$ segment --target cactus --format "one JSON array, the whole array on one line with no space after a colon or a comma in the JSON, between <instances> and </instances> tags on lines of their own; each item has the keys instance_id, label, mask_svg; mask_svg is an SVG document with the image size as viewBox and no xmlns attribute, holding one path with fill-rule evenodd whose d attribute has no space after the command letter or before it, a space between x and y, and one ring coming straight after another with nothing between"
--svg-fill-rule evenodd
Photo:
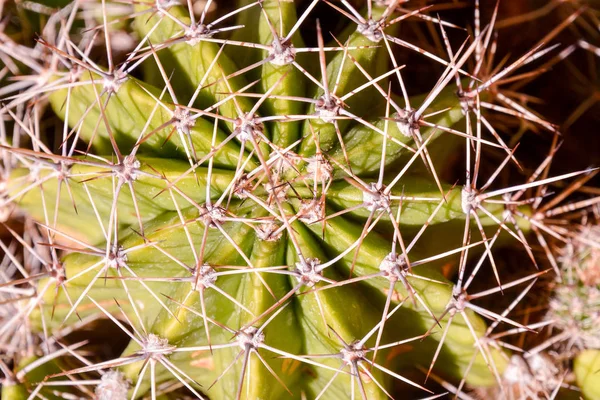
<instances>
[{"instance_id":1,"label":"cactus","mask_svg":"<svg viewBox=\"0 0 600 400\"><path fill-rule=\"evenodd\" d=\"M578 386L581 387L582 392L586 398L594 399L600 397L600 389L598 386L598 380L596 376L600 372L599 351L597 350L586 350L578 355L574 363L574 370L576 375Z\"/></svg>"},{"instance_id":2,"label":"cactus","mask_svg":"<svg viewBox=\"0 0 600 400\"><path fill-rule=\"evenodd\" d=\"M546 380L547 387L501 388L527 362L494 336L497 326L533 331L508 315L543 274L566 275L560 268L540 270L507 279L496 260L498 248L518 246L538 264L529 242L534 238L547 250L545 238L553 233L553 213L570 188L545 204L540 200L548 185L574 178L573 188L594 175L588 170L548 176L549 158L523 182L502 186L496 178L509 164L519 165L513 148L498 134L485 110L494 110L554 134L554 155L557 128L504 94L503 81L524 79L515 72L554 50L544 46L581 15L577 11L529 51L499 69L494 67L490 43L497 15L457 46L448 37L457 27L421 9L405 10L399 2L330 3L323 1L240 0L234 5L207 1L199 12L195 3L132 2L121 15L117 4L72 2L49 21L31 56L26 46L5 40L0 50L37 73L6 86L1 113L20 134L9 140L3 128L1 150L5 157L1 207L6 216L17 213L31 225L23 232L8 228L14 244L1 246L9 256L21 245L25 257L12 257L0 288L11 288L15 295L0 330L0 341L19 363L0 362L4 375L2 398L155 398L266 399L419 398L441 394L432 381L461 383L476 392L531 397L560 382L555 369L551 378L532 372L530 380ZM597 256L573 241L567 257L575 257L590 286L557 288L547 318L562 331L570 333L577 299L588 302L576 323L578 345L597 348L598 318L585 311L598 306L596 272ZM442 72L428 93L413 96L397 56L400 51L424 59ZM446 54L440 55L401 38L400 24L411 17L426 20L439 32ZM85 350L95 338L86 328L99 322L116 326L129 341L121 353L108 356ZM444 175L460 168L451 155L463 151L467 156L459 185ZM500 313L480 302L499 296L515 299ZM117 34L138 38L126 54L116 55ZM502 155L489 174L480 167L486 150ZM326 13L333 13L344 27L326 32ZM82 330L89 333L86 341L71 344L67 337ZM53 127L40 124L44 112L61 121ZM568 211L587 210L593 201L568 205ZM93 29L81 29L80 10L92 21ZM97 58L93 53L101 39L107 55ZM494 286L482 288L478 279L490 275ZM588 378L582 378L584 393L594 393ZM34 341L44 355L30 349ZM577 371L589 363L577 360ZM100 332L100 342L112 341Z\"/></svg>"}]
</instances>

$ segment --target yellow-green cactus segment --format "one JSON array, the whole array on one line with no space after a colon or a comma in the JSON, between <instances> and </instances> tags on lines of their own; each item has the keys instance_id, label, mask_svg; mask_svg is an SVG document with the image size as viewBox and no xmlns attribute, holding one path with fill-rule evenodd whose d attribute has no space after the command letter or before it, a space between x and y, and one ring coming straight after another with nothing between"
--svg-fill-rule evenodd
<instances>
[{"instance_id":1,"label":"yellow-green cactus segment","mask_svg":"<svg viewBox=\"0 0 600 400\"><path fill-rule=\"evenodd\" d=\"M388 71L388 55L386 47L380 43L375 43L367 38L361 32L353 32L343 45L353 48L347 51L354 59L371 77L376 78ZM335 54L327 64L327 75L328 91L332 92L337 87L335 95L340 97L349 93L365 83L367 79L361 70L343 51L335 52ZM304 125L303 132L304 139L300 149L300 154L307 156L314 154L316 150L315 137L318 137L319 146L322 151L329 151L335 143L339 143L334 122L316 118L307 120ZM360 117L375 106L384 102L384 98L372 88L367 88L348 98L344 103L343 107L354 114ZM351 124L357 122L347 118L343 118L335 121L341 133L345 133ZM318 107L312 103L308 110L308 114L316 114L320 106L326 110L331 106L335 110L343 105L335 103L336 104L320 104ZM377 18L383 13L384 9L380 7L373 7L373 18ZM318 99L324 99L324 88L319 88L313 98ZM386 32L393 33L397 28L397 24L386 28ZM387 88L387 80L382 80L377 83L383 87ZM323 115L328 115L327 111Z\"/></svg>"},{"instance_id":2,"label":"yellow-green cactus segment","mask_svg":"<svg viewBox=\"0 0 600 400\"><path fill-rule=\"evenodd\" d=\"M41 169L37 177L43 182L32 187L35 182L29 180L29 169L20 168L13 171L8 189L9 194L18 198L19 205L36 219L63 232L93 245L101 242L105 239L101 225L108 227L113 203L117 205L118 224L120 228L150 221L165 211L174 211L178 208L186 208L189 204L186 199L190 199L201 204L206 200L207 190L210 199L217 199L222 195L235 176L233 171L215 168L211 173L211 181L207 182L208 172L206 167L197 167L194 173L190 172L188 163L180 160L141 156L137 157L139 166L132 184L134 192L125 183L121 188L118 196L114 196L117 184L112 174L109 162L114 160L114 156L105 156L106 163L99 162L97 158L78 158L90 164L74 164L65 166L71 175L69 181L61 180L61 175L53 168ZM40 208L40 204L46 204L46 210Z\"/></svg>"},{"instance_id":3,"label":"yellow-green cactus segment","mask_svg":"<svg viewBox=\"0 0 600 400\"><path fill-rule=\"evenodd\" d=\"M199 160L208 156L213 158L215 165L235 169L240 152L239 147L235 140L228 140L227 135L218 128L215 133L214 122L202 117L177 120L180 109L171 103L172 99L157 88L128 76L113 90L104 90L103 79L100 75L89 73L82 73L79 86L73 88L53 91L50 96L50 102L56 114L65 119L68 115L68 123L81 138L98 146L107 152L113 150L110 144L111 133L120 150L124 155L139 142L139 152L163 157L194 158ZM216 151L211 151L211 144L214 135ZM107 126L102 116L104 112L106 116Z\"/></svg>"},{"instance_id":4,"label":"yellow-green cactus segment","mask_svg":"<svg viewBox=\"0 0 600 400\"><path fill-rule=\"evenodd\" d=\"M282 47L275 50L279 53L273 55L274 59L270 62L263 64L261 68L260 87L263 93L269 92L274 96L278 96L282 98L266 98L263 108L263 115L270 115L293 116L302 115L307 107L302 102L285 98L286 97L304 97L306 92L306 77L295 65L291 64L287 58L302 58L303 54L295 54L287 55L288 52L295 52L294 48L301 48L305 45L297 30L290 39L282 43L297 22L296 6L293 1L268 0L261 3L265 13L260 16L258 27L258 39L261 44ZM271 134L273 143L282 148L288 147L299 138L301 125L300 121L287 122L283 121L277 121L272 124ZM279 37L275 39L271 31L270 24L274 29ZM269 57L268 51L263 51L262 58Z\"/></svg>"},{"instance_id":5,"label":"yellow-green cactus segment","mask_svg":"<svg viewBox=\"0 0 600 400\"><path fill-rule=\"evenodd\" d=\"M230 93L239 91L247 85L244 75L231 76L239 69L225 52L221 50L222 45L210 40L204 40L201 24L192 25L186 8L179 6L169 7L167 11L171 17L165 16L162 10L156 10L154 4L139 3L135 7L136 11L141 12L134 20L135 29L141 37L148 37L149 42L155 44L155 50L167 76L174 76L178 78L169 80L180 104L186 106L198 88L202 87L197 96L194 105L202 109L221 103L218 109L221 115L230 118L238 118L238 112ZM166 84L154 65L154 76L148 76L151 82L162 87ZM248 112L251 108L251 101L238 96L236 100L243 111ZM175 22L173 18L179 20L187 29ZM152 60L148 64L157 64Z\"/></svg>"},{"instance_id":6,"label":"yellow-green cactus segment","mask_svg":"<svg viewBox=\"0 0 600 400\"><path fill-rule=\"evenodd\" d=\"M576 357L574 363L574 370L576 377L576 381L578 386L581 390L586 400L596 400L600 399L600 350L585 350Z\"/></svg>"},{"instance_id":7,"label":"yellow-green cactus segment","mask_svg":"<svg viewBox=\"0 0 600 400\"><path fill-rule=\"evenodd\" d=\"M399 312L404 318L391 319L387 324L390 330L396 333L395 340L417 336L436 325L436 321L430 316L429 311L438 316L442 314L452 299L452 285L448 284L442 274L434 268L423 265L414 268L413 273L443 283L437 283L408 277L407 281L424 300L429 312L420 304L407 303ZM464 377L472 360L473 365L465 380L475 386L486 386L495 384L495 378L481 355L477 355L473 361L473 353L476 343L462 316L458 315L453 319L444 343L445 354L437 367L446 373ZM351 251L336 264L341 267L342 275L347 277L351 269L356 277L366 276L380 272L380 266L391 250L391 243L376 233L371 232L362 239L358 255ZM327 220L327 229L322 231L318 223L309 226L315 235L321 236L332 254L340 254L359 241L363 230L363 226L352 222L341 216ZM422 358L417 356L409 358L412 362L416 361L424 367L428 367L449 317L447 316L440 322L441 328L437 327L426 341L415 343L416 351ZM363 286L369 286L376 290L382 298L388 294L390 282L382 276L376 279L365 280ZM486 329L485 323L472 310L465 310L466 315L478 336L482 336ZM395 287L394 305L409 298L409 294L400 282ZM492 350L485 356L492 357L501 372L507 364L498 350ZM412 260L417 261L425 257L412 250L408 255ZM413 323L406 323L408 319Z\"/></svg>"},{"instance_id":8,"label":"yellow-green cactus segment","mask_svg":"<svg viewBox=\"0 0 600 400\"><path fill-rule=\"evenodd\" d=\"M5 377L2 383L0 394L1 399L16 400L26 400L30 398L30 394L31 386L44 382L46 377L55 374L60 373L63 366L60 362L55 359L51 359L44 362L39 356L27 356L20 360L14 371L15 377L19 377L19 381L15 381L12 377ZM40 390L38 396L43 396L43 398L50 400L61 400L61 395L54 392L49 386ZM23 374L25 367L28 368L27 373ZM39 363L34 368L33 363Z\"/></svg>"}]
</instances>

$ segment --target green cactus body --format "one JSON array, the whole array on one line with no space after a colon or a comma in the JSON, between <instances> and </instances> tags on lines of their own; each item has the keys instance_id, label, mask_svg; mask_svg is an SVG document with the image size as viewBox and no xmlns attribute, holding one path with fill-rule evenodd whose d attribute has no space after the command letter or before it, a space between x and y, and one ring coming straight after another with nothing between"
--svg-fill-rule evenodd
<instances>
[{"instance_id":1,"label":"green cactus body","mask_svg":"<svg viewBox=\"0 0 600 400\"><path fill-rule=\"evenodd\" d=\"M586 350L578 355L574 363L574 370L576 377L577 383L586 399L596 399L600 398L600 386L598 376L600 372L600 351L596 350Z\"/></svg>"},{"instance_id":2,"label":"green cactus body","mask_svg":"<svg viewBox=\"0 0 600 400\"><path fill-rule=\"evenodd\" d=\"M45 360L37 356L30 356L21 360L15 371L15 380L8 380L4 381L0 392L2 398L14 400L24 400L30 397L29 388L32 383L41 382L49 376L53 374L59 373L64 366L60 361L55 359ZM46 388L41 391L44 397L49 399L56 400L60 399L59 396Z\"/></svg>"},{"instance_id":3,"label":"green cactus body","mask_svg":"<svg viewBox=\"0 0 600 400\"><path fill-rule=\"evenodd\" d=\"M92 153L68 160L69 191L54 167L62 160L51 159L39 175L45 182L27 191L28 167L14 170L8 190L22 208L43 224L66 234L76 249L61 260L67 282L57 290L45 290L45 306L32 314L51 329L102 311L129 322L133 339L122 355L124 362L116 367L135 387L137 398L155 391L154 385L179 379L212 399L261 399L304 398L341 399L356 391L371 399L385 399L404 370L428 367L443 336L445 340L433 371L446 377L463 378L472 386L495 385L494 373L486 366L491 358L500 374L506 366L506 353L492 348L482 355L473 336L484 337L487 327L474 311L446 312L454 300L453 285L440 269L440 263L457 262L466 217L462 188L443 184L445 201L428 173L397 175L406 165L422 162L418 144L385 115L386 101L372 86L351 97L343 106L366 121L314 118L320 106L294 99L309 96L318 101L325 94L291 63L265 63L245 75L235 72L269 55L267 50L222 43L201 34L193 38L181 25L191 24L183 8L173 7L168 11L179 23L146 5L136 5L135 29L147 41L145 81L124 75L115 86L106 85L101 74L82 72L76 87L54 91L49 97L53 109L92 148ZM376 78L389 70L387 50L350 27L346 35L352 61L342 49L328 54L327 81L341 97L368 81L355 62ZM297 19L294 2L265 1L237 17L248 25L232 36L269 47L274 39L268 23L284 38ZM445 89L427 111L443 111L431 122L451 128L464 119L452 88ZM506 210L501 203L487 207L490 214L476 213L491 238ZM432 262L410 268L394 234L401 232L407 244L425 227L427 232L405 256L412 262L433 258ZM426 127L420 133L431 145L449 133ZM248 93L270 94L249 120L243 119L258 101ZM297 49L304 45L298 32L288 40ZM40 281L39 287L55 288L54 276ZM516 218L522 232L530 230L526 218ZM392 266L409 275L389 277ZM164 72L176 96L165 89ZM417 389L423 383L400 378ZM346 164L336 124L350 164ZM294 59L301 64L316 54ZM125 159L112 155L115 145ZM436 255L459 248L438 260ZM186 106L200 85L198 97ZM528 204L518 210L529 216ZM158 71L154 51L164 71ZM385 12L375 6L374 17ZM260 82L246 88L254 77ZM418 105L423 96L410 99Z\"/></svg>"}]
</instances>

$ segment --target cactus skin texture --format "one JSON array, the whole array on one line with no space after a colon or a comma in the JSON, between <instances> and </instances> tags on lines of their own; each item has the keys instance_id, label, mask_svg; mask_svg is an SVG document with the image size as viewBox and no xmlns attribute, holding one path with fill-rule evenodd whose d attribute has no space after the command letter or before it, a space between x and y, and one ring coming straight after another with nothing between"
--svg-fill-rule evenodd
<instances>
[{"instance_id":1,"label":"cactus skin texture","mask_svg":"<svg viewBox=\"0 0 600 400\"><path fill-rule=\"evenodd\" d=\"M358 25L351 20L330 43L324 43L319 22L306 18L319 0L300 6L289 0L239 1L231 16L215 23L191 18L186 7L161 1L136 4L132 26L143 41L125 64L98 67L83 56L46 43L49 53L61 57L72 69L57 69L49 80L48 103L76 138L78 152L58 153L12 149L26 161L12 170L6 195L50 232L51 244L62 252L37 284L42 306L29 309L31 326L38 332L55 331L95 316L112 319L131 339L120 358L81 366L67 366L2 387L3 399L26 399L38 382L63 382L69 377L93 376L91 396L98 399L171 398L167 386L177 384L196 397L215 399L377 399L432 396L424 381L430 375L480 388L495 386L511 360L510 352L498 346L484 346L490 315L470 302L465 264L492 256L488 246L500 247L530 234L531 203L490 202L469 175L464 187L438 180L436 170L450 169L449 156L467 141L467 147L491 146L502 152L505 146L476 135L465 120L473 105L457 95L455 82L470 82L463 69L483 35L441 65L446 69L433 93L407 98L390 90L401 72L387 48L399 32L398 24L376 25L403 15L393 8L365 2ZM596 359L584 352L576 359L575 370L585 396L598 396L597 382L585 374ZM302 37L299 26L315 24L315 37ZM47 384L38 392L49 398L59 398ZM484 101L489 95L482 89L472 100ZM457 269L460 284L449 280Z\"/></svg>"}]
</instances>

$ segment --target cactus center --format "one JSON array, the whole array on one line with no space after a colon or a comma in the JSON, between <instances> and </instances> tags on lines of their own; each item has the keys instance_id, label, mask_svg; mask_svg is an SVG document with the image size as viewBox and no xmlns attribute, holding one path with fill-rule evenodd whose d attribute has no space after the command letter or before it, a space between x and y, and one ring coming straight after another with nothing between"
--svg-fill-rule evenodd
<instances>
[{"instance_id":1,"label":"cactus center","mask_svg":"<svg viewBox=\"0 0 600 400\"><path fill-rule=\"evenodd\" d=\"M195 119L191 118L190 111L182 107L176 107L173 113L173 117L174 125L178 133L188 135L190 134L190 130L195 124Z\"/></svg>"},{"instance_id":2,"label":"cactus center","mask_svg":"<svg viewBox=\"0 0 600 400\"><path fill-rule=\"evenodd\" d=\"M513 216L517 210L517 209L516 205L512 201L512 194L508 193L507 193L502 196L503 201L505 202L504 206L503 217L506 221L510 221L513 220Z\"/></svg>"},{"instance_id":3,"label":"cactus center","mask_svg":"<svg viewBox=\"0 0 600 400\"><path fill-rule=\"evenodd\" d=\"M468 295L464 290L460 291L456 285L453 290L453 294L450 303L450 311L453 315L457 312L463 312L465 309L468 302Z\"/></svg>"},{"instance_id":4,"label":"cactus center","mask_svg":"<svg viewBox=\"0 0 600 400\"><path fill-rule=\"evenodd\" d=\"M175 346L169 344L167 339L159 336L155 334L150 333L142 342L143 348L142 353L148 358L154 359L154 360L158 359L162 356L171 354L176 348Z\"/></svg>"},{"instance_id":5,"label":"cactus center","mask_svg":"<svg viewBox=\"0 0 600 400\"><path fill-rule=\"evenodd\" d=\"M468 215L471 211L476 210L480 206L480 202L478 198L478 193L475 189L465 186L461 189L461 207L464 213Z\"/></svg>"},{"instance_id":6,"label":"cactus center","mask_svg":"<svg viewBox=\"0 0 600 400\"><path fill-rule=\"evenodd\" d=\"M53 168L55 169L57 174L57 178L60 179L64 180L68 178L69 174L70 171L73 164L71 161L61 161L54 164L53 163Z\"/></svg>"},{"instance_id":7,"label":"cactus center","mask_svg":"<svg viewBox=\"0 0 600 400\"><path fill-rule=\"evenodd\" d=\"M243 199L247 198L252 191L252 179L248 178L247 174L242 174L236 181L233 192L238 198Z\"/></svg>"},{"instance_id":8,"label":"cactus center","mask_svg":"<svg viewBox=\"0 0 600 400\"><path fill-rule=\"evenodd\" d=\"M357 31L363 35L366 38L371 41L376 43L380 42L383 38L383 26L384 20L377 20L369 19L363 23L359 23L357 27Z\"/></svg>"},{"instance_id":9,"label":"cactus center","mask_svg":"<svg viewBox=\"0 0 600 400\"><path fill-rule=\"evenodd\" d=\"M278 241L281 237L283 232L278 224L271 220L259 223L255 227L255 231L257 236L260 240L267 241Z\"/></svg>"},{"instance_id":10,"label":"cactus center","mask_svg":"<svg viewBox=\"0 0 600 400\"><path fill-rule=\"evenodd\" d=\"M241 330L236 337L236 341L241 349L245 350L252 349L257 349L264 341L266 335L253 326L249 327Z\"/></svg>"},{"instance_id":11,"label":"cactus center","mask_svg":"<svg viewBox=\"0 0 600 400\"><path fill-rule=\"evenodd\" d=\"M477 106L476 101L474 97L469 95L463 91L458 89L457 94L462 111L465 115L469 112L474 112L477 108Z\"/></svg>"},{"instance_id":12,"label":"cactus center","mask_svg":"<svg viewBox=\"0 0 600 400\"><path fill-rule=\"evenodd\" d=\"M323 218L325 214L324 206L321 200L314 198L316 199L306 200L302 201L297 214L299 219L303 222L310 224L317 222Z\"/></svg>"},{"instance_id":13,"label":"cactus center","mask_svg":"<svg viewBox=\"0 0 600 400\"><path fill-rule=\"evenodd\" d=\"M287 43L287 41L282 41L277 37L272 43L269 51L270 63L274 65L281 66L290 64L295 61L296 51L294 47L291 43Z\"/></svg>"},{"instance_id":14,"label":"cactus center","mask_svg":"<svg viewBox=\"0 0 600 400\"><path fill-rule=\"evenodd\" d=\"M396 113L394 119L399 130L405 137L414 137L416 133L420 132L420 126L418 122L415 118L416 111L414 108L409 110L401 110Z\"/></svg>"},{"instance_id":15,"label":"cactus center","mask_svg":"<svg viewBox=\"0 0 600 400\"><path fill-rule=\"evenodd\" d=\"M324 158L322 154L318 154L314 156L307 159L306 171L312 178L315 181L325 182L331 180L332 176L333 168L329 162Z\"/></svg>"},{"instance_id":16,"label":"cactus center","mask_svg":"<svg viewBox=\"0 0 600 400\"><path fill-rule=\"evenodd\" d=\"M379 270L391 281L403 280L405 272L408 266L405 255L399 255L395 253L389 253L382 261L379 266Z\"/></svg>"},{"instance_id":17,"label":"cactus center","mask_svg":"<svg viewBox=\"0 0 600 400\"><path fill-rule=\"evenodd\" d=\"M122 84L128 79L127 73L123 71L119 70L115 70L112 74L105 74L102 81L103 83L103 91L107 93L116 93L119 89Z\"/></svg>"},{"instance_id":18,"label":"cactus center","mask_svg":"<svg viewBox=\"0 0 600 400\"><path fill-rule=\"evenodd\" d=\"M378 187L377 183L371 183L368 190L363 191L363 206L369 210L373 212L375 211L388 210L391 203L391 199L389 193L384 192L385 186Z\"/></svg>"},{"instance_id":19,"label":"cactus center","mask_svg":"<svg viewBox=\"0 0 600 400\"><path fill-rule=\"evenodd\" d=\"M224 208L216 206L209 204L205 204L200 207L200 219L204 222L205 226L212 228L217 228L223 221L226 215L226 212Z\"/></svg>"},{"instance_id":20,"label":"cactus center","mask_svg":"<svg viewBox=\"0 0 600 400\"><path fill-rule=\"evenodd\" d=\"M199 23L189 27L185 32L186 43L190 45L190 46L194 46L201 42L203 38L210 38L215 34L206 25Z\"/></svg>"},{"instance_id":21,"label":"cactus center","mask_svg":"<svg viewBox=\"0 0 600 400\"><path fill-rule=\"evenodd\" d=\"M124 252L123 247L119 246L114 246L111 250L108 255L107 263L107 267L118 270L119 269L127 266L127 256Z\"/></svg>"},{"instance_id":22,"label":"cactus center","mask_svg":"<svg viewBox=\"0 0 600 400\"><path fill-rule=\"evenodd\" d=\"M139 170L141 163L136 159L134 155L127 155L120 164L114 165L115 172L118 178L121 183L126 182L131 182L136 180L138 175Z\"/></svg>"},{"instance_id":23,"label":"cactus center","mask_svg":"<svg viewBox=\"0 0 600 400\"><path fill-rule=\"evenodd\" d=\"M298 281L308 287L313 287L317 283L321 281L323 276L322 271L323 270L319 270L320 260L315 258L307 258L306 260L299 262L295 263L295 271L296 275Z\"/></svg>"},{"instance_id":24,"label":"cactus center","mask_svg":"<svg viewBox=\"0 0 600 400\"><path fill-rule=\"evenodd\" d=\"M336 97L329 95L330 96L324 95L318 98L315 104L315 109L317 114L322 121L328 123L333 123L338 115L341 107L341 103Z\"/></svg>"},{"instance_id":25,"label":"cactus center","mask_svg":"<svg viewBox=\"0 0 600 400\"><path fill-rule=\"evenodd\" d=\"M196 291L200 291L214 284L217 280L217 274L215 270L208 264L204 264L198 269L194 270L194 281L192 285L192 289Z\"/></svg>"},{"instance_id":26,"label":"cactus center","mask_svg":"<svg viewBox=\"0 0 600 400\"><path fill-rule=\"evenodd\" d=\"M264 127L256 115L247 115L243 118L239 118L234 121L234 129L233 134L243 143L250 140L250 141L254 140L257 144L261 138L263 133Z\"/></svg>"},{"instance_id":27,"label":"cactus center","mask_svg":"<svg viewBox=\"0 0 600 400\"><path fill-rule=\"evenodd\" d=\"M353 365L362 360L365 359L367 349L358 341L352 343L346 348L342 348L341 353L342 359L346 365Z\"/></svg>"},{"instance_id":28,"label":"cactus center","mask_svg":"<svg viewBox=\"0 0 600 400\"><path fill-rule=\"evenodd\" d=\"M54 279L56 280L58 285L62 284L66 279L66 273L64 267L61 262L55 261L50 266L50 276Z\"/></svg>"}]
</instances>

